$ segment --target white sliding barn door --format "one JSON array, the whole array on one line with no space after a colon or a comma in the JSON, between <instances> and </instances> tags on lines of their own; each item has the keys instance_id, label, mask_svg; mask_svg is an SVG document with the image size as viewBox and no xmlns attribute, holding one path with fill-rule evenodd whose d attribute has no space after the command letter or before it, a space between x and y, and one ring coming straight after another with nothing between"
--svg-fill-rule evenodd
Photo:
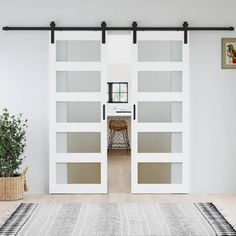
<instances>
[{"instance_id":1,"label":"white sliding barn door","mask_svg":"<svg viewBox=\"0 0 236 236\"><path fill-rule=\"evenodd\" d=\"M106 102L106 53L106 44L101 44L101 32L55 32L55 44L50 44L50 101L50 193L107 193L107 144L106 119L103 109Z\"/></svg>"},{"instance_id":2,"label":"white sliding barn door","mask_svg":"<svg viewBox=\"0 0 236 236\"><path fill-rule=\"evenodd\" d=\"M184 32L137 32L137 44L133 44L132 49L133 60L132 73L132 101L134 105L134 114L132 125L132 193L184 193L188 192L188 161L189 157L188 150L188 54L188 44L184 44Z\"/></svg>"}]
</instances>

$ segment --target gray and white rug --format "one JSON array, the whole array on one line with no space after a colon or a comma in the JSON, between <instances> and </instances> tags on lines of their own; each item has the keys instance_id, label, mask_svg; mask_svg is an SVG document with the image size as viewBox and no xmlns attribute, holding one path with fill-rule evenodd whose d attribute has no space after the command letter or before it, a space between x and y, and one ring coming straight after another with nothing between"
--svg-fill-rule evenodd
<instances>
[{"instance_id":1,"label":"gray and white rug","mask_svg":"<svg viewBox=\"0 0 236 236\"><path fill-rule=\"evenodd\" d=\"M38 204L30 203L22 203L0 227L0 236L20 235L37 236L35 235L50 236L68 236L72 235L77 236L116 236L125 235L139 236L143 235L162 236L167 236L171 235L176 236L208 236L212 235L225 236L229 236L236 235L236 231L227 221L212 203L181 204L167 203L156 204L124 203L97 203L93 204L81 203L42 203Z\"/></svg>"}]
</instances>

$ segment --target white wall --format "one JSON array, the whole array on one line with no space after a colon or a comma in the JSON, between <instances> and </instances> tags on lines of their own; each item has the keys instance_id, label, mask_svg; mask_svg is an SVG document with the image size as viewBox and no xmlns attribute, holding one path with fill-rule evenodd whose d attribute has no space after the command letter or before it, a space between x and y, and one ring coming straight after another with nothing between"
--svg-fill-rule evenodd
<instances>
[{"instance_id":1,"label":"white wall","mask_svg":"<svg viewBox=\"0 0 236 236\"><path fill-rule=\"evenodd\" d=\"M236 92L236 70L221 70L221 37L236 37L236 32L192 32L190 39L191 46L190 51L190 157L190 176L191 192L236 192ZM141 25L148 25L173 26L181 24L184 20L188 20L191 25L204 26L230 25L235 24L235 12L236 4L235 0L181 0L177 1L165 0L139 0L135 1L129 0L81 0L59 1L53 0L49 1L43 0L39 1L25 0L18 1L8 0L0 0L0 27L7 25L48 25L51 20L55 20L58 25L100 25L101 20L106 20L108 25L130 25L134 19ZM48 57L48 34L44 32L6 32L0 31L0 106L9 108L12 113L23 112L29 120L28 139L28 145L26 150L27 162L29 166L28 181L31 193L40 193L48 191Z\"/></svg>"}]
</instances>

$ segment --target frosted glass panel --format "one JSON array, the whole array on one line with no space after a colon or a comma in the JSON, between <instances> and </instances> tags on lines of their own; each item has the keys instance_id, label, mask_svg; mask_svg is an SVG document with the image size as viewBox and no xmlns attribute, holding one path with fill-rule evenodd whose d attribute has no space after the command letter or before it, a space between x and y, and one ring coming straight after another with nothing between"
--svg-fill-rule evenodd
<instances>
[{"instance_id":1,"label":"frosted glass panel","mask_svg":"<svg viewBox=\"0 0 236 236\"><path fill-rule=\"evenodd\" d=\"M139 163L138 166L138 183L141 184L181 184L182 182L182 163Z\"/></svg>"},{"instance_id":2,"label":"frosted glass panel","mask_svg":"<svg viewBox=\"0 0 236 236\"><path fill-rule=\"evenodd\" d=\"M64 71L58 71L56 75L57 76L57 80L56 85L57 92L100 92L101 90L101 76L100 72L95 71L72 71L68 72Z\"/></svg>"},{"instance_id":3,"label":"frosted glass panel","mask_svg":"<svg viewBox=\"0 0 236 236\"><path fill-rule=\"evenodd\" d=\"M101 45L100 41L57 41L56 44L56 60L59 62L67 61L76 62L97 61L100 61L101 57Z\"/></svg>"},{"instance_id":4,"label":"frosted glass panel","mask_svg":"<svg viewBox=\"0 0 236 236\"><path fill-rule=\"evenodd\" d=\"M144 61L142 62L149 61L154 61L158 62L165 61L182 61L182 41L139 41L138 44L138 61Z\"/></svg>"},{"instance_id":5,"label":"frosted glass panel","mask_svg":"<svg viewBox=\"0 0 236 236\"><path fill-rule=\"evenodd\" d=\"M56 183L59 184L100 184L101 182L101 167L100 163L60 163L56 164Z\"/></svg>"},{"instance_id":6,"label":"frosted glass panel","mask_svg":"<svg viewBox=\"0 0 236 236\"><path fill-rule=\"evenodd\" d=\"M138 74L138 91L141 92L181 92L182 90L182 72L180 71L171 71L173 72L167 71L139 71Z\"/></svg>"},{"instance_id":7,"label":"frosted glass panel","mask_svg":"<svg viewBox=\"0 0 236 236\"><path fill-rule=\"evenodd\" d=\"M182 152L182 133L178 132L139 132L138 135L138 152L141 153L178 153Z\"/></svg>"},{"instance_id":8,"label":"frosted glass panel","mask_svg":"<svg viewBox=\"0 0 236 236\"><path fill-rule=\"evenodd\" d=\"M119 35L114 35L108 34L107 37L108 56L108 62L111 63L130 63L131 51L131 35L122 34L121 35L119 31Z\"/></svg>"},{"instance_id":9,"label":"frosted glass panel","mask_svg":"<svg viewBox=\"0 0 236 236\"><path fill-rule=\"evenodd\" d=\"M56 112L57 118L57 122L100 122L101 118L101 106L100 102L57 102L56 104L56 108L57 114Z\"/></svg>"},{"instance_id":10,"label":"frosted glass panel","mask_svg":"<svg viewBox=\"0 0 236 236\"><path fill-rule=\"evenodd\" d=\"M182 120L182 103L180 102L138 102L138 122L181 122Z\"/></svg>"},{"instance_id":11,"label":"frosted glass panel","mask_svg":"<svg viewBox=\"0 0 236 236\"><path fill-rule=\"evenodd\" d=\"M58 132L56 135L56 149L57 153L100 153L101 151L101 136L99 132L80 132L82 133L74 132Z\"/></svg>"}]
</instances>

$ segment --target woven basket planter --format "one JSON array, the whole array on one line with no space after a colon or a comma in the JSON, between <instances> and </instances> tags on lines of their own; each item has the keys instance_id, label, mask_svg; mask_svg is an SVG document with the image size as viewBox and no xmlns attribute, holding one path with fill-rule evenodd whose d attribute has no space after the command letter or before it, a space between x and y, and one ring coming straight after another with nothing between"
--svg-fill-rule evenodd
<instances>
[{"instance_id":1,"label":"woven basket planter","mask_svg":"<svg viewBox=\"0 0 236 236\"><path fill-rule=\"evenodd\" d=\"M18 200L23 199L24 192L26 188L25 185L25 175L28 168L25 168L23 172L18 176L14 177L0 177L0 201L7 201Z\"/></svg>"}]
</instances>

